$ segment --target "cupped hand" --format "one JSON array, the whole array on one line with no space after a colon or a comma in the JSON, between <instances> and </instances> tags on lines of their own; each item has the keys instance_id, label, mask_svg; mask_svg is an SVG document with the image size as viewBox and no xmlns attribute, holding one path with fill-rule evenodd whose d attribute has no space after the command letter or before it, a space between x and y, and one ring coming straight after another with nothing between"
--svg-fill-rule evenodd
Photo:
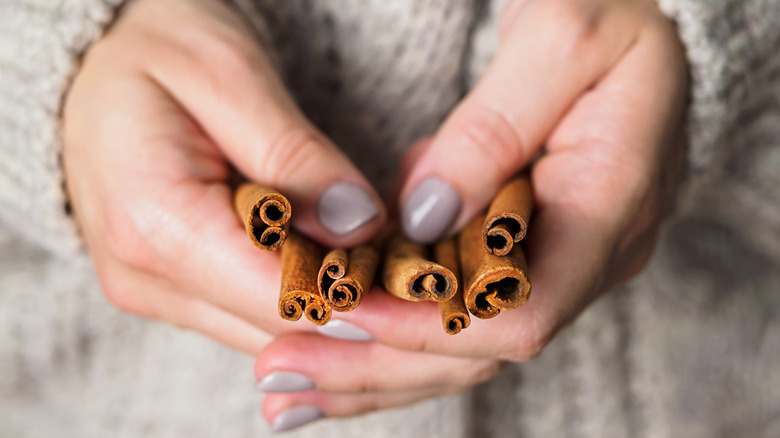
<instances>
[{"instance_id":1,"label":"cupped hand","mask_svg":"<svg viewBox=\"0 0 780 438\"><path fill-rule=\"evenodd\" d=\"M327 245L349 246L371 238L384 224L384 210L375 192L348 159L306 120L285 90L274 68L245 23L219 0L138 0L130 3L110 32L89 50L67 98L64 110L64 162L70 199L108 299L123 310L199 331L231 346L255 354L282 328L311 331L310 324L282 324L277 312L280 266L278 253L265 253L253 247L234 212L228 183L233 167L252 180L280 190L291 199L296 228Z\"/></svg>"},{"instance_id":2,"label":"cupped hand","mask_svg":"<svg viewBox=\"0 0 780 438\"><path fill-rule=\"evenodd\" d=\"M472 325L454 337L442 333L438 307L431 303L409 303L383 293L371 293L356 311L335 316L372 335L373 341L357 343L344 340L330 340L326 351L315 349L317 368L302 363L316 342L315 335L286 336L277 340L258 357L256 372L258 380L283 369L309 376L317 390L267 396L265 416L273 420L283 411L302 404L316 405L325 415L349 415L462 390L495 374L503 361L523 361L538 355L557 333L599 295L639 272L650 256L661 219L673 193L684 162L683 117L687 85L684 54L673 27L651 0L531 0L510 2L503 14L501 47L482 79L455 109L432 140L416 152L400 193L403 226L409 236L427 243L454 232L486 205L503 182L530 163L536 203L526 242L532 293L526 305L489 320L472 319ZM339 380L324 375L323 369L344 370Z\"/></svg>"}]
</instances>

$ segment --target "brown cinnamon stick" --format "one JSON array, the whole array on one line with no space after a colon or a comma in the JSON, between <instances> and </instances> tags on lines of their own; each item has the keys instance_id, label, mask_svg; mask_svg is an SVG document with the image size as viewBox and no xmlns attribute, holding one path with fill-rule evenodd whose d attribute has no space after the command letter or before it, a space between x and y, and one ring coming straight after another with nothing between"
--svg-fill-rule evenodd
<instances>
[{"instance_id":1,"label":"brown cinnamon stick","mask_svg":"<svg viewBox=\"0 0 780 438\"><path fill-rule=\"evenodd\" d=\"M439 306L441 314L443 329L447 334L454 335L470 325L470 317L465 305L462 287L458 287L453 297L448 300L440 302ZM438 242L434 248L434 260L452 272L457 279L460 275L456 240L452 238Z\"/></svg>"},{"instance_id":2,"label":"brown cinnamon stick","mask_svg":"<svg viewBox=\"0 0 780 438\"><path fill-rule=\"evenodd\" d=\"M499 256L485 251L482 244L482 225L485 220L485 215L481 214L470 221L461 232L458 239L460 260L464 286L464 300L467 308L473 315L483 319L495 317L502 310L508 310L518 307L526 302L530 296L531 286L527 276L527 264L525 255L520 245L513 245L509 253L504 256Z\"/></svg>"},{"instance_id":3,"label":"brown cinnamon stick","mask_svg":"<svg viewBox=\"0 0 780 438\"><path fill-rule=\"evenodd\" d=\"M253 183L243 183L237 189L234 196L234 202L235 208L247 231L248 236L254 245L263 250L275 250L281 247L287 236L287 223L291 216L291 206L288 200L281 194L269 188Z\"/></svg>"},{"instance_id":4,"label":"brown cinnamon stick","mask_svg":"<svg viewBox=\"0 0 780 438\"><path fill-rule=\"evenodd\" d=\"M385 253L385 262L382 275L384 286L388 292L400 298L412 301L445 301L451 299L457 290L458 284L456 277L450 270L430 260L427 248L411 241L410 242L399 229L389 240Z\"/></svg>"},{"instance_id":5,"label":"brown cinnamon stick","mask_svg":"<svg viewBox=\"0 0 780 438\"><path fill-rule=\"evenodd\" d=\"M300 319L303 313L311 321L318 325L322 325L328 322L332 315L331 306L320 296L317 286L317 276L322 258L320 249L313 243L299 234L291 231L287 234L287 241L281 250L282 266L282 278L278 312L283 319L294 321Z\"/></svg>"},{"instance_id":6,"label":"brown cinnamon stick","mask_svg":"<svg viewBox=\"0 0 780 438\"><path fill-rule=\"evenodd\" d=\"M490 205L483 227L482 239L484 248L490 253L500 256L504 256L510 253L515 243L519 242L525 237L533 206L533 197L529 174L523 173L508 181L499 191Z\"/></svg>"},{"instance_id":7,"label":"brown cinnamon stick","mask_svg":"<svg viewBox=\"0 0 780 438\"><path fill-rule=\"evenodd\" d=\"M357 307L362 300L365 293L372 285L379 262L379 250L375 244L364 244L353 248L348 251L344 249L333 249L325 257L319 272L317 283L321 297L328 302L337 311L350 311Z\"/></svg>"}]
</instances>

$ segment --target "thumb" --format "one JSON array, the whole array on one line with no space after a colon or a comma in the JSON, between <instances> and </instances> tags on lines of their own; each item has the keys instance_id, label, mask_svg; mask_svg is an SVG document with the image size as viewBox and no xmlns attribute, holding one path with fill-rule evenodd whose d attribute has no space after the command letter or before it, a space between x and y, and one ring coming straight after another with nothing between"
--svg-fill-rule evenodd
<instances>
[{"instance_id":1,"label":"thumb","mask_svg":"<svg viewBox=\"0 0 780 438\"><path fill-rule=\"evenodd\" d=\"M292 205L294 227L327 246L351 246L372 238L384 224L386 213L380 198L362 174L340 150L308 121L291 98L267 57L256 44L248 40L243 42L230 41L199 45L197 57L169 58L153 71L157 80L162 83L200 124L234 166L250 179L280 191L288 197Z\"/></svg>"},{"instance_id":2,"label":"thumb","mask_svg":"<svg viewBox=\"0 0 780 438\"><path fill-rule=\"evenodd\" d=\"M429 147L420 157L404 183L401 193L401 222L408 237L422 243L429 243L437 240L448 232L458 229L477 212L486 206L502 183L528 163L571 104L602 76L634 40L633 23L616 14L589 21L587 14L560 2L530 2L518 11L514 10L500 49L482 79L445 122Z\"/></svg>"}]
</instances>

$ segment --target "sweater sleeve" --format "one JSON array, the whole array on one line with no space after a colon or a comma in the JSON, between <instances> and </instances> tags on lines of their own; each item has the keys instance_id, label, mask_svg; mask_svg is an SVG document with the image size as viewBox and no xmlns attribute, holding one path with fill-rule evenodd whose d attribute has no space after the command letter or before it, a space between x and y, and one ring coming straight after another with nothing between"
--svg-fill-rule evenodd
<instances>
[{"instance_id":1,"label":"sweater sleeve","mask_svg":"<svg viewBox=\"0 0 780 438\"><path fill-rule=\"evenodd\" d=\"M691 96L692 100L688 115L689 143L689 165L692 173L699 174L722 168L733 154L730 149L740 147L728 134L747 122L744 117L751 117L738 109L756 106L747 104L757 90L769 90L777 83L776 74L780 69L780 58L777 53L780 42L780 26L776 25L780 13L780 0L658 0L659 6L676 25L681 39L686 49L692 84Z\"/></svg>"},{"instance_id":2,"label":"sweater sleeve","mask_svg":"<svg viewBox=\"0 0 780 438\"><path fill-rule=\"evenodd\" d=\"M78 253L81 245L76 228L67 211L60 160L60 113L63 97L77 68L81 55L112 21L122 0L25 0L0 3L0 115L0 220L9 228L59 255L66 257Z\"/></svg>"}]
</instances>

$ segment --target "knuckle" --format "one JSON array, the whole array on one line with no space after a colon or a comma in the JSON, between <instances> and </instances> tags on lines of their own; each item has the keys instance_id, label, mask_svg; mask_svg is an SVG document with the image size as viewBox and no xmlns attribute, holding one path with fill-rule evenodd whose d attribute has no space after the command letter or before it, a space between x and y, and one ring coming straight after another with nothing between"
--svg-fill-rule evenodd
<instances>
[{"instance_id":1,"label":"knuckle","mask_svg":"<svg viewBox=\"0 0 780 438\"><path fill-rule=\"evenodd\" d=\"M158 265L158 261L146 240L142 238L135 225L128 215L119 213L108 213L104 234L104 242L108 251L119 261L131 267L143 270L151 271Z\"/></svg>"},{"instance_id":2,"label":"knuckle","mask_svg":"<svg viewBox=\"0 0 780 438\"><path fill-rule=\"evenodd\" d=\"M528 343L522 346L516 353L519 360L525 361L533 359L539 356L546 347L552 341L552 333L548 334L544 334L534 338Z\"/></svg>"},{"instance_id":3,"label":"knuckle","mask_svg":"<svg viewBox=\"0 0 780 438\"><path fill-rule=\"evenodd\" d=\"M540 324L536 322L537 317L533 319L532 324L519 334L512 343L505 348L506 354L501 358L514 362L524 362L538 357L546 347L552 340L555 334L555 330L546 328L544 329L540 328Z\"/></svg>"},{"instance_id":4,"label":"knuckle","mask_svg":"<svg viewBox=\"0 0 780 438\"><path fill-rule=\"evenodd\" d=\"M511 173L520 161L527 146L523 133L511 120L507 112L492 105L484 104L478 104L475 115L463 123L459 125L459 136L464 139L467 146L482 156L487 157L488 161L494 165L497 172L503 175Z\"/></svg>"},{"instance_id":5,"label":"knuckle","mask_svg":"<svg viewBox=\"0 0 780 438\"><path fill-rule=\"evenodd\" d=\"M265 63L260 51L256 49L246 41L246 37L238 32L232 32L228 30L221 30L198 39L199 46L188 50L191 58L190 62L195 71L199 71L205 76L206 82L217 97L219 101L233 102L242 94L254 88L258 72L262 71Z\"/></svg>"},{"instance_id":6,"label":"knuckle","mask_svg":"<svg viewBox=\"0 0 780 438\"><path fill-rule=\"evenodd\" d=\"M469 385L475 385L492 379L499 374L499 373L504 367L503 362L495 360L481 360L477 361L474 361L470 367L467 367L467 373L461 383Z\"/></svg>"},{"instance_id":7,"label":"knuckle","mask_svg":"<svg viewBox=\"0 0 780 438\"><path fill-rule=\"evenodd\" d=\"M146 312L133 294L133 292L127 288L126 283L114 275L101 275L100 279L103 292L107 300L115 307L124 312L139 315L146 316Z\"/></svg>"},{"instance_id":8,"label":"knuckle","mask_svg":"<svg viewBox=\"0 0 780 438\"><path fill-rule=\"evenodd\" d=\"M288 128L278 137L269 143L266 150L266 158L263 173L271 182L284 187L289 182L297 181L299 175L309 173L319 163L323 162L320 139L312 132L304 128Z\"/></svg>"},{"instance_id":9,"label":"knuckle","mask_svg":"<svg viewBox=\"0 0 780 438\"><path fill-rule=\"evenodd\" d=\"M361 372L356 382L354 389L355 393L368 393L373 392L377 389L373 378L374 374L369 372Z\"/></svg>"},{"instance_id":10,"label":"knuckle","mask_svg":"<svg viewBox=\"0 0 780 438\"><path fill-rule=\"evenodd\" d=\"M411 351L421 352L425 353L430 352L431 348L430 344L429 339L425 334L419 334L417 338L412 341L411 346Z\"/></svg>"},{"instance_id":11,"label":"knuckle","mask_svg":"<svg viewBox=\"0 0 780 438\"><path fill-rule=\"evenodd\" d=\"M545 11L547 22L555 25L554 33L559 36L561 55L567 58L580 58L589 54L601 27L606 11L606 7L602 1L558 0L545 3Z\"/></svg>"}]
</instances>

